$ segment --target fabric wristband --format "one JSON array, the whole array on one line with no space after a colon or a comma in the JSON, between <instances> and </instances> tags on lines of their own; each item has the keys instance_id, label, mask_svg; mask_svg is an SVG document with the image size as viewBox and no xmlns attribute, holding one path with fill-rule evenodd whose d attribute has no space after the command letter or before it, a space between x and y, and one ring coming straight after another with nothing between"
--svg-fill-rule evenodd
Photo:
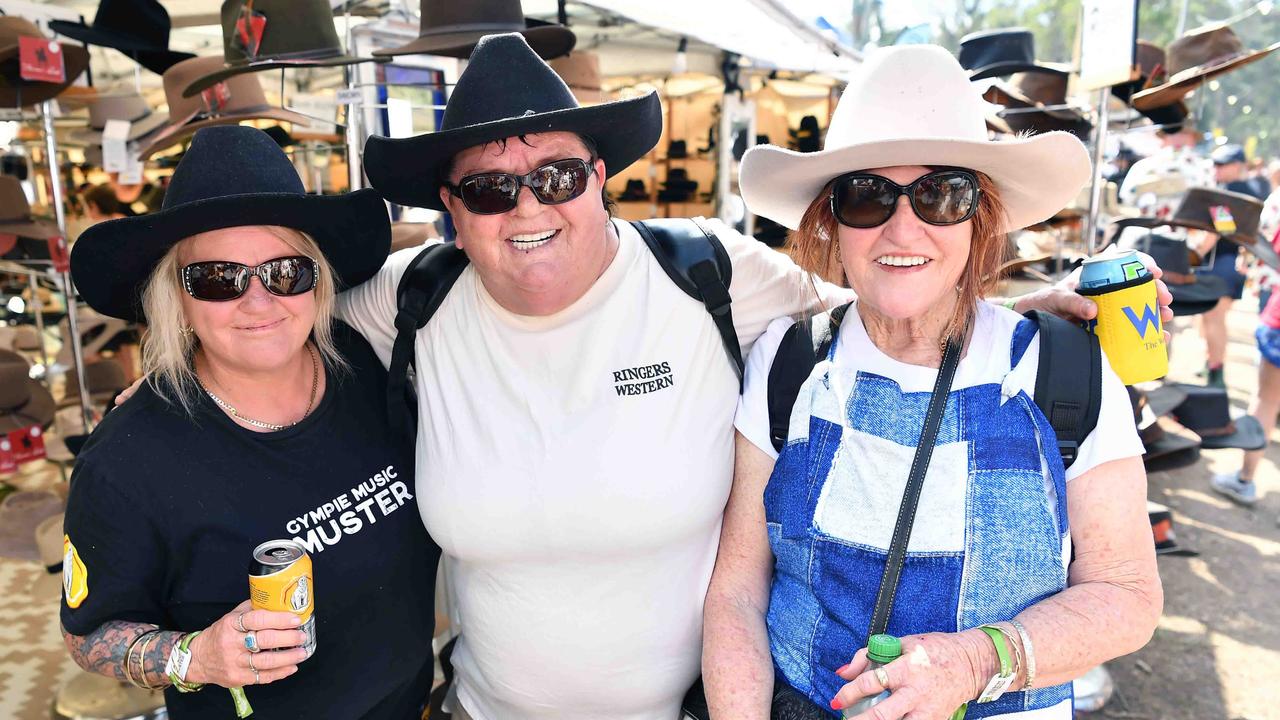
<instances>
[{"instance_id":1,"label":"fabric wristband","mask_svg":"<svg viewBox=\"0 0 1280 720\"><path fill-rule=\"evenodd\" d=\"M196 631L182 636L172 649L165 667L165 673L175 688L180 692L186 693L198 691L204 687L204 683L188 683L185 679L191 660L191 654L189 647L192 640L199 635L201 631Z\"/></svg>"},{"instance_id":2,"label":"fabric wristband","mask_svg":"<svg viewBox=\"0 0 1280 720\"><path fill-rule=\"evenodd\" d=\"M1010 654L1003 633L996 627L989 625L985 625L978 628L990 637L994 645L999 662L999 671L990 681L977 699L977 703L986 703L994 701L1001 697L1014 682L1015 674L1010 663Z\"/></svg>"}]
</instances>

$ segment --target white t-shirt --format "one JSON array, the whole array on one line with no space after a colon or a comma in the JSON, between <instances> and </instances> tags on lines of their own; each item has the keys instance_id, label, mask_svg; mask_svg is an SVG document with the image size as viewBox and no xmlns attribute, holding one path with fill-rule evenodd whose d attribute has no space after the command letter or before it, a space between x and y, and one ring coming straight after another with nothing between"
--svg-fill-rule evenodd
<instances>
[{"instance_id":1,"label":"white t-shirt","mask_svg":"<svg viewBox=\"0 0 1280 720\"><path fill-rule=\"evenodd\" d=\"M1008 309L979 302L970 344L957 369L952 388L956 390L983 384L1001 384L1004 397L1011 397L1022 389L1033 399L1039 359L1039 337L1034 336L1016 368L1010 368L1012 334L1023 316ZM1126 457L1141 456L1144 452L1126 390L1108 362L1103 362L1102 396L1097 424L1081 445L1075 462L1065 473L1068 482L1102 463ZM744 388L734 425L750 442L776 460L777 454L770 440L767 391L769 371L783 337L794 321L786 316L773 321L747 357ZM897 382L904 393L931 392L937 379L937 369L903 363L883 353L869 338L854 304L842 323L833 363L837 367L852 368L889 378Z\"/></svg>"},{"instance_id":2,"label":"white t-shirt","mask_svg":"<svg viewBox=\"0 0 1280 720\"><path fill-rule=\"evenodd\" d=\"M498 305L469 266L415 342L420 424L417 439L417 494L424 523L446 555L463 633L453 656L461 702L477 720L603 718L673 720L681 699L699 672L703 600L715 560L722 513L730 489L734 453L732 417L738 396L737 379L708 312L671 282L630 224L618 221L619 252L594 286L573 305L549 317L518 316ZM803 312L818 300L806 274L781 254L714 221L710 223L733 263L732 312L744 355L774 317ZM393 344L396 287L416 248L393 254L377 277L339 298L341 317L365 335L386 364Z\"/></svg>"}]
</instances>

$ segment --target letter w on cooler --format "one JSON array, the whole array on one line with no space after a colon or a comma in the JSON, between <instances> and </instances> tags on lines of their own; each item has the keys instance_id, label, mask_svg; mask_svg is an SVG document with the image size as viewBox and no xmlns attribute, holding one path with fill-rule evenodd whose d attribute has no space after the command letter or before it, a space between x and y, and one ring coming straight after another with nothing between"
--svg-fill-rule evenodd
<instances>
[{"instance_id":1,"label":"letter w on cooler","mask_svg":"<svg viewBox=\"0 0 1280 720\"><path fill-rule=\"evenodd\" d=\"M1142 317L1138 317L1132 307L1124 307L1123 312L1134 327L1140 337L1145 337L1148 325L1158 331L1159 327L1158 313L1151 305L1144 305Z\"/></svg>"}]
</instances>

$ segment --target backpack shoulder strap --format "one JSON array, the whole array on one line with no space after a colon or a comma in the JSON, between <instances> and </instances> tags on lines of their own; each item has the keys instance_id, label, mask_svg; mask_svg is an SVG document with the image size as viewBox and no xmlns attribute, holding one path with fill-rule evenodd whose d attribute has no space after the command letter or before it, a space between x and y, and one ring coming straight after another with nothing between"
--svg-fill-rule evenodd
<instances>
[{"instance_id":1,"label":"backpack shoulder strap","mask_svg":"<svg viewBox=\"0 0 1280 720\"><path fill-rule=\"evenodd\" d=\"M397 313L395 319L396 336L393 346L388 374L387 393L388 416L393 429L411 437L415 429L415 404L408 380L409 368L414 362L413 346L416 332L426 324L440 305L468 263L467 255L453 243L431 244L415 257L402 276L397 289Z\"/></svg>"},{"instance_id":2,"label":"backpack shoulder strap","mask_svg":"<svg viewBox=\"0 0 1280 720\"><path fill-rule=\"evenodd\" d=\"M719 332L724 347L741 385L744 365L740 345L733 322L729 289L732 277L732 266L727 252L717 237L703 224L694 219L678 218L631 221L659 264L675 284L690 297L703 303Z\"/></svg>"},{"instance_id":3,"label":"backpack shoulder strap","mask_svg":"<svg viewBox=\"0 0 1280 720\"><path fill-rule=\"evenodd\" d=\"M1101 401L1101 351L1097 337L1080 326L1051 314L1039 311L1029 311L1024 315L1037 323L1039 330L1039 358L1034 400L1054 429L1064 466L1069 468L1076 459L1080 445L1097 424Z\"/></svg>"},{"instance_id":4,"label":"backpack shoulder strap","mask_svg":"<svg viewBox=\"0 0 1280 720\"><path fill-rule=\"evenodd\" d=\"M845 305L832 311L800 320L793 324L784 335L770 367L767 382L767 398L771 441L776 451L780 453L788 438L791 414L801 387L811 373L815 365L827 355L834 340L834 334L849 305Z\"/></svg>"}]
</instances>

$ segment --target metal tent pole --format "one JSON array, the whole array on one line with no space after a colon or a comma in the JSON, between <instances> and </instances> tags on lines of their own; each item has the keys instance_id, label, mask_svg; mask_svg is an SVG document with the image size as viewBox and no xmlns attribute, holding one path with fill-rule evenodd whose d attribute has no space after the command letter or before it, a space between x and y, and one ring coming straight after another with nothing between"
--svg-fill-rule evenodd
<instances>
[{"instance_id":1,"label":"metal tent pole","mask_svg":"<svg viewBox=\"0 0 1280 720\"><path fill-rule=\"evenodd\" d=\"M79 332L75 292L70 272L61 272L65 294L68 324L70 339L64 338L64 342L70 340L74 367L80 390L79 399L86 432L92 429L92 414L86 382L84 367L83 351ZM58 161L53 112L53 100L46 100L42 105L43 125L46 143L46 151L52 189L52 199L59 231L66 238L66 222L63 193L63 189Z\"/></svg>"},{"instance_id":2,"label":"metal tent pole","mask_svg":"<svg viewBox=\"0 0 1280 720\"><path fill-rule=\"evenodd\" d=\"M39 342L39 355L43 372L48 373L49 363L44 342L45 338L45 327L42 304L39 297L39 287L36 271L32 270L29 275L29 284ZM47 375L43 378L46 385L48 384Z\"/></svg>"},{"instance_id":3,"label":"metal tent pole","mask_svg":"<svg viewBox=\"0 0 1280 720\"><path fill-rule=\"evenodd\" d=\"M1101 208L1101 199L1104 186L1102 179L1102 167L1105 155L1105 144L1109 121L1109 110L1110 88L1105 86L1099 90L1099 109L1094 144L1093 173L1087 221L1084 227L1087 253L1092 256L1096 249L1098 222Z\"/></svg>"}]
</instances>

